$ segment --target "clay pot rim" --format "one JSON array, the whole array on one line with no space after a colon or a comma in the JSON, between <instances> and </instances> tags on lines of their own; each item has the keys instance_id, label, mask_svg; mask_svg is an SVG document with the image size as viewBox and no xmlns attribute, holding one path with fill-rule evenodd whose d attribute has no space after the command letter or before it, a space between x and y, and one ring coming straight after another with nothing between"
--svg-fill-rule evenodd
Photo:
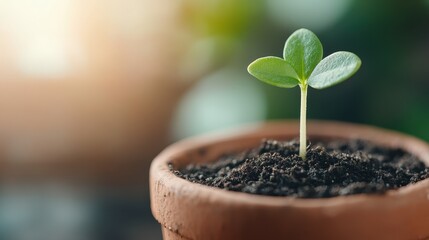
<instances>
[{"instance_id":1,"label":"clay pot rim","mask_svg":"<svg viewBox=\"0 0 429 240\"><path fill-rule=\"evenodd\" d=\"M409 194L421 191L426 189L429 198L429 178L415 184L411 184L394 190L390 190L383 194L359 194L326 198L316 198L308 199L283 196L265 196L225 190L187 181L174 175L168 167L169 161L177 155L186 151L207 147L214 144L228 140L243 138L256 132L265 132L261 129L277 128L283 126L298 126L298 121L294 120L292 121L275 121L245 125L241 127L207 134L189 138L179 141L169 146L154 159L151 165L150 171L151 179L150 177L151 185L157 181L165 186L169 186L170 190L176 194L192 194L197 192L199 197L203 197L214 202L225 202L231 204L266 207L287 207L304 209L323 208L355 206L368 201L379 202L386 198L395 198L399 199ZM372 126L334 121L327 121L313 120L308 122L308 136L319 136L324 137L323 133L311 134L311 128L316 126L322 129L330 129L334 128L338 129L338 133L333 135L338 135L340 139L342 135L341 129L352 128L354 132L360 132L363 134L356 137L373 142L370 138L376 136L362 137L365 133L372 132L379 136L373 141L377 144L384 139L388 145L400 147L416 155L429 166L429 145L421 140L395 131L380 129ZM409 144L402 147L401 142ZM412 151L417 148L419 151ZM281 136L282 132L277 134Z\"/></svg>"}]
</instances>

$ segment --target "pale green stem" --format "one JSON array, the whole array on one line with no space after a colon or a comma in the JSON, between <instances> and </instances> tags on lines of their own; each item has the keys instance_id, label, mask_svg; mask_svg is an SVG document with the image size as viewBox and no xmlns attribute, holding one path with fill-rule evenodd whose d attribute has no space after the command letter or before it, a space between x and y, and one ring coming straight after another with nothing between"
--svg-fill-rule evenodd
<instances>
[{"instance_id":1,"label":"pale green stem","mask_svg":"<svg viewBox=\"0 0 429 240\"><path fill-rule=\"evenodd\" d=\"M304 161L306 158L306 148L307 142L306 137L307 139L306 132L306 121L307 101L307 84L303 83L304 84L300 84L301 94L301 99L300 120L300 142L299 155Z\"/></svg>"}]
</instances>

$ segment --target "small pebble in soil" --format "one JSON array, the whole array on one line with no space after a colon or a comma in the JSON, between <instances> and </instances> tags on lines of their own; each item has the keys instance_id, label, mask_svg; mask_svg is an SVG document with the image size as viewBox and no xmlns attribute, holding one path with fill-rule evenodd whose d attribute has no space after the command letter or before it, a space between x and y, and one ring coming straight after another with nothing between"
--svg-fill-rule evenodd
<instances>
[{"instance_id":1,"label":"small pebble in soil","mask_svg":"<svg viewBox=\"0 0 429 240\"><path fill-rule=\"evenodd\" d=\"M207 164L195 165L189 165L182 169L176 169L170 163L170 169L178 176L192 182L227 190L261 195L278 196L286 196L302 198L323 198L364 193L381 193L423 180L429 177L429 168L416 157L400 149L393 149L377 146L369 142L359 140L345 141L319 142L310 146L307 152L307 159L303 160L298 156L299 146L297 140L289 141L263 140L258 147L236 154L225 155L216 161Z\"/></svg>"}]
</instances>

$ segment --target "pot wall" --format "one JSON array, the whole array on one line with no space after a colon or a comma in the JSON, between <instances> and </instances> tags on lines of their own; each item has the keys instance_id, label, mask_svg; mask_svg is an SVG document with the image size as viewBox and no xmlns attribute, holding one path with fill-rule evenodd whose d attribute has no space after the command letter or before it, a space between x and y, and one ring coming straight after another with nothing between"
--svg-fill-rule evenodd
<instances>
[{"instance_id":1,"label":"pot wall","mask_svg":"<svg viewBox=\"0 0 429 240\"><path fill-rule=\"evenodd\" d=\"M298 136L298 121L266 124L230 133L201 137L183 141L170 146L153 161L150 174L151 205L153 214L163 227L164 239L214 239L276 239L280 238L293 239L425 239L429 237L429 179L382 195L356 195L323 199L301 199L282 197L259 196L222 190L188 182L171 173L167 165L170 161L179 168L187 164L213 161L222 154L239 151L257 145L262 138L290 139ZM393 132L366 126L333 122L310 122L307 127L310 141L315 139L326 140L334 138L351 139L357 138L371 141L383 146L399 147L418 156L428 164L429 160L429 148L427 144L415 138Z\"/></svg>"}]
</instances>

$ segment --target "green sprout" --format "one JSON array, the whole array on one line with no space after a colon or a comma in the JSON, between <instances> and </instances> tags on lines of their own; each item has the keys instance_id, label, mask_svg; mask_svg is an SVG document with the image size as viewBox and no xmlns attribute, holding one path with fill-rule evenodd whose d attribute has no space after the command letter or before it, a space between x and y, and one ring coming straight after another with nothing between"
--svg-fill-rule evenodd
<instances>
[{"instance_id":1,"label":"green sprout","mask_svg":"<svg viewBox=\"0 0 429 240\"><path fill-rule=\"evenodd\" d=\"M318 89L324 89L339 83L349 78L358 70L361 65L361 61L358 56L350 52L340 51L332 54L323 59L323 48L321 43L317 36L309 30L305 29L299 29L292 34L286 41L283 53L283 58L270 56L257 59L248 66L248 72L255 77L263 82L282 88L291 88L299 85L301 92L300 125L300 141L299 156L305 160L306 156L306 147L307 143L306 136L306 124L307 92L308 86Z\"/></svg>"}]
</instances>

